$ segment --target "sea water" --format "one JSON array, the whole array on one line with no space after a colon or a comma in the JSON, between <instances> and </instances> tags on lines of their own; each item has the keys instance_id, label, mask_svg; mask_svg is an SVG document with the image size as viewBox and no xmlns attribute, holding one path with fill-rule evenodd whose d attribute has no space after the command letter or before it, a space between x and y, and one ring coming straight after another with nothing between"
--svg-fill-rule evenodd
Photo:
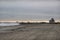
<instances>
[{"instance_id":1,"label":"sea water","mask_svg":"<svg viewBox=\"0 0 60 40\"><path fill-rule=\"evenodd\" d=\"M0 32L10 32L8 30L16 29L17 27L14 26L17 25L21 25L19 23L13 22L1 22L0 25ZM9 27L9 26L13 26L14 27Z\"/></svg>"},{"instance_id":2,"label":"sea water","mask_svg":"<svg viewBox=\"0 0 60 40\"><path fill-rule=\"evenodd\" d=\"M13 22L15 23L11 22L9 23L0 23L0 26L10 26L19 25L19 23L17 23Z\"/></svg>"}]
</instances>

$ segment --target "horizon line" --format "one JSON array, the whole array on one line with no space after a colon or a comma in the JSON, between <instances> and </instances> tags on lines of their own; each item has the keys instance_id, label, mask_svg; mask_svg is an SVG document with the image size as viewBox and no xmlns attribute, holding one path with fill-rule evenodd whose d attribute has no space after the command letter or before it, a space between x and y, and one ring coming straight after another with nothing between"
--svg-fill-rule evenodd
<instances>
[{"instance_id":1,"label":"horizon line","mask_svg":"<svg viewBox=\"0 0 60 40\"><path fill-rule=\"evenodd\" d=\"M49 22L49 20L44 20L46 21L42 20L0 20L0 22ZM60 20L55 20L55 22L60 22Z\"/></svg>"}]
</instances>

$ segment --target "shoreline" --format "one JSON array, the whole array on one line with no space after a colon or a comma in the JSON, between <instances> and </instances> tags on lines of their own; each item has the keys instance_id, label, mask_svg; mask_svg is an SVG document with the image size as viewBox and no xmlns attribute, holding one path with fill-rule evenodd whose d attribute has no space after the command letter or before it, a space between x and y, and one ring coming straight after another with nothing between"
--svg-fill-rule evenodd
<instances>
[{"instance_id":1,"label":"shoreline","mask_svg":"<svg viewBox=\"0 0 60 40\"><path fill-rule=\"evenodd\" d=\"M12 31L13 32L14 31L22 28L23 31L24 28L28 28L29 30L28 25L29 27L34 26L43 26L47 25L48 26L53 25L51 26L56 25L60 25L60 24L43 24L35 23L37 24L33 23L31 24L24 24L11 26L0 26L0 33L6 31L7 32L11 32ZM33 27L32 29L34 29ZM39 29L38 27L37 29Z\"/></svg>"},{"instance_id":2,"label":"shoreline","mask_svg":"<svg viewBox=\"0 0 60 40\"><path fill-rule=\"evenodd\" d=\"M60 38L60 24L32 24L34 25L30 24L25 25L17 26L13 26L14 30L13 28L12 31L10 28L10 31L6 32L0 32L0 40L43 40L44 39L45 40L49 39L47 40L59 40ZM11 25L10 27L12 28ZM16 27L15 29L14 27ZM39 29L38 30L38 28L39 28ZM41 38L42 38L43 39L41 39Z\"/></svg>"}]
</instances>

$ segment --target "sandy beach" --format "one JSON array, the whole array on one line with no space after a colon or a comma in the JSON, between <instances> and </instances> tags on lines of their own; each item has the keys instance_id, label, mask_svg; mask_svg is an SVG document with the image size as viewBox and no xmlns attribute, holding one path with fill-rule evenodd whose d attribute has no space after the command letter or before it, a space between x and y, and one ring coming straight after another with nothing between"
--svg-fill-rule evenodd
<instances>
[{"instance_id":1,"label":"sandy beach","mask_svg":"<svg viewBox=\"0 0 60 40\"><path fill-rule=\"evenodd\" d=\"M27 24L29 25L25 25L19 26L21 25L17 26L10 26L5 28L9 28L11 29L7 29L3 30L3 32L0 31L0 40L60 40L60 24Z\"/></svg>"}]
</instances>

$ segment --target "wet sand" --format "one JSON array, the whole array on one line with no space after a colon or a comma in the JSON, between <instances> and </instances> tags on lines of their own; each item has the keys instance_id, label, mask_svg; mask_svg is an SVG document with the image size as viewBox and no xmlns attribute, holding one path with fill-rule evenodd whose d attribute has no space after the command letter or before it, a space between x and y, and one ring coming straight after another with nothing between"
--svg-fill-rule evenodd
<instances>
[{"instance_id":1,"label":"wet sand","mask_svg":"<svg viewBox=\"0 0 60 40\"><path fill-rule=\"evenodd\" d=\"M14 29L5 30L8 32L0 32L0 40L60 40L60 24L27 24L29 25L25 25L21 27L22 26L12 26ZM15 27L16 27L16 28L15 29Z\"/></svg>"}]
</instances>

